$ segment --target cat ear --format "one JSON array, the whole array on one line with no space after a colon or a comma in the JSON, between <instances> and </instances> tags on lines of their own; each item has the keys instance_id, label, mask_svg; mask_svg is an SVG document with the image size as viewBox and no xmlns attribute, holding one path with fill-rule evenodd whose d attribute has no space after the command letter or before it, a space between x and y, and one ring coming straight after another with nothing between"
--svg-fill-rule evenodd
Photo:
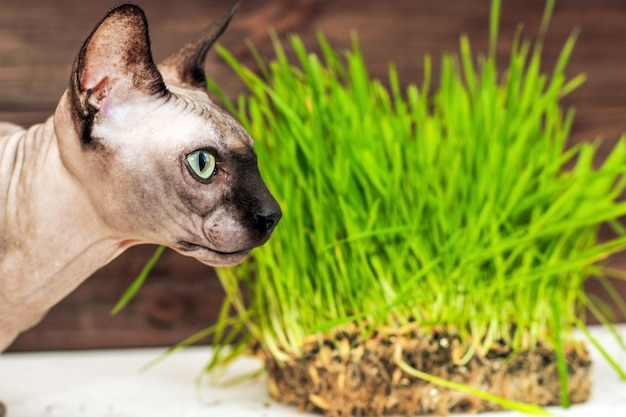
<instances>
[{"instance_id":1,"label":"cat ear","mask_svg":"<svg viewBox=\"0 0 626 417\"><path fill-rule=\"evenodd\" d=\"M72 97L75 106L82 116L86 117L116 104L133 94L157 94L166 92L165 86L151 54L147 20L144 13L138 6L127 4L111 9L95 28L83 45L76 59L70 85Z\"/></svg>"},{"instance_id":2,"label":"cat ear","mask_svg":"<svg viewBox=\"0 0 626 417\"><path fill-rule=\"evenodd\" d=\"M226 13L219 19L215 21L206 28L195 41L189 43L182 48L176 53L165 59L158 67L166 83L176 85L186 86L206 90L206 79L204 67L205 59L208 51L226 29L232 17L239 6L239 1Z\"/></svg>"}]
</instances>

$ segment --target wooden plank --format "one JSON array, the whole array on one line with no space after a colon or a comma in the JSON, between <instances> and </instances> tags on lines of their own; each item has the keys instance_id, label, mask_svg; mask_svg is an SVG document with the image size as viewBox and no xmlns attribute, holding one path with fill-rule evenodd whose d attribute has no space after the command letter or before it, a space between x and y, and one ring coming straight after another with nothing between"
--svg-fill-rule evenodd
<instances>
[{"instance_id":1,"label":"wooden plank","mask_svg":"<svg viewBox=\"0 0 626 417\"><path fill-rule=\"evenodd\" d=\"M264 2L244 2L222 41L238 58L254 65L243 39L250 38L264 55L272 51L267 31L272 26L284 37L289 31L302 35L306 45L315 50L315 33L321 28L333 45L349 47L351 31L357 31L371 74L384 79L389 61L395 62L403 85L422 78L422 56L432 54L436 68L442 51L457 51L459 33L469 33L475 51L485 53L487 49L489 0L397 0L390 2L371 0L345 0L337 3L327 0L268 0ZM169 345L212 323L222 298L220 287L210 268L171 252L167 254L136 300L116 318L107 315L114 302L150 255L152 247L133 249L97 273L50 313L39 326L19 337L12 350L58 349L96 347ZM85 37L112 3L102 0L91 1L63 0L52 2L5 0L0 9L0 118L26 125L42 121L52 112L67 83L72 62ZM626 32L622 29L626 16L626 4L621 0L569 0L558 2L545 45L546 66L554 62L566 38L576 26L581 32L569 69L569 74L586 73L589 79L584 86L564 101L578 110L573 133L573 141L589 140L601 135L614 141L624 130L626 107L626 79L623 75L626 64ZM153 49L157 61L168 55L228 7L224 2L200 0L180 0L176 2L138 2L146 11L150 24ZM500 52L502 65L507 61L505 55L519 22L524 22L524 34L536 34L544 4L543 0L507 0L503 6ZM240 84L214 54L209 54L207 70L233 97L242 90ZM626 295L626 284L619 287Z\"/></svg>"}]
</instances>

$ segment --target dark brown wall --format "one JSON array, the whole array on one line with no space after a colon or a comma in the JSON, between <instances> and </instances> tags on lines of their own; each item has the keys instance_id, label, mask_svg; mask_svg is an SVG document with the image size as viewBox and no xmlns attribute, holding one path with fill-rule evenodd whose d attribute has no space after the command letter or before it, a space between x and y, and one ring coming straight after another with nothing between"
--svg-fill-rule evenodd
<instances>
[{"instance_id":1,"label":"dark brown wall","mask_svg":"<svg viewBox=\"0 0 626 417\"><path fill-rule=\"evenodd\" d=\"M486 52L489 0L342 0L269 0L244 2L222 42L240 58L252 62L243 41L250 37L263 53L270 50L267 30L271 25L282 35L291 32L299 33L312 47L316 30L321 28L335 46L349 46L351 30L357 31L371 74L384 78L389 60L396 62L402 82L420 81L422 74L422 56L429 52L436 60L442 51L456 51L459 33L469 33L476 52ZM171 252L166 254L136 299L118 317L110 318L108 311L154 250L151 246L131 250L97 273L57 307L35 328L21 336L12 346L12 350L62 349L73 348L162 345L172 344L213 322L222 297L221 289L210 268ZM71 64L84 39L103 14L116 1L42 0L3 0L0 10L0 119L27 125L42 121L51 114L66 85ZM576 26L582 30L569 70L571 74L585 72L590 80L565 101L579 110L572 137L574 141L589 140L601 136L614 141L626 128L626 3L622 0L560 0L557 5L545 49L546 63L553 62L566 37ZM179 0L175 1L138 1L148 15L156 61L162 59L228 7L229 1ZM523 22L527 35L536 33L543 7L542 0L508 0L503 2L501 50L506 52L518 22ZM224 65L211 53L206 69L233 97L241 87ZM613 262L619 267L626 259L618 256ZM621 291L626 295L626 285L621 284Z\"/></svg>"}]
</instances>

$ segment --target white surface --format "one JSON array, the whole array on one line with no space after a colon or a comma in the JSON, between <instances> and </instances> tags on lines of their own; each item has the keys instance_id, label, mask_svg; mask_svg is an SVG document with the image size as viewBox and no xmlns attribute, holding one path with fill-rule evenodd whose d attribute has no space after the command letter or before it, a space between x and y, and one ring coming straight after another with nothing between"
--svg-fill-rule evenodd
<instances>
[{"instance_id":1,"label":"white surface","mask_svg":"<svg viewBox=\"0 0 626 417\"><path fill-rule=\"evenodd\" d=\"M144 373L139 369L159 354L162 349L115 350L47 353L7 354L0 355L0 398L8 408L8 417L192 417L207 416L252 417L313 416L300 413L294 408L275 403L269 399L263 377L230 387L222 387L206 384L201 387L196 386L196 379L201 369L209 361L210 349L197 347L177 353ZM571 417L626 417L626 382L620 380L617 373L592 349L594 364L594 387L590 402L567 409L550 408L557 415ZM593 329L601 343L618 361L626 369L626 354L605 331ZM233 376L256 370L261 366L257 360L243 358L237 361L229 370L226 376ZM516 416L516 413L487 413L485 417ZM626 336L626 325L620 328L622 336Z\"/></svg>"}]
</instances>

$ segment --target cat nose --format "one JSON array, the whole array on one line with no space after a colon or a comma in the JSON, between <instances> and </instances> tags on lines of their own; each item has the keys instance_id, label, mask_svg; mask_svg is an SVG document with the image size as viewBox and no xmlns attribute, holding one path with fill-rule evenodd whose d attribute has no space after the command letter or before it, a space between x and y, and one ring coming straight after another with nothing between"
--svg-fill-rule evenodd
<instances>
[{"instance_id":1,"label":"cat nose","mask_svg":"<svg viewBox=\"0 0 626 417\"><path fill-rule=\"evenodd\" d=\"M263 232L271 232L275 227L279 221L282 216L282 213L280 209L272 212L268 214L260 215L257 216L257 225L259 230Z\"/></svg>"}]
</instances>

